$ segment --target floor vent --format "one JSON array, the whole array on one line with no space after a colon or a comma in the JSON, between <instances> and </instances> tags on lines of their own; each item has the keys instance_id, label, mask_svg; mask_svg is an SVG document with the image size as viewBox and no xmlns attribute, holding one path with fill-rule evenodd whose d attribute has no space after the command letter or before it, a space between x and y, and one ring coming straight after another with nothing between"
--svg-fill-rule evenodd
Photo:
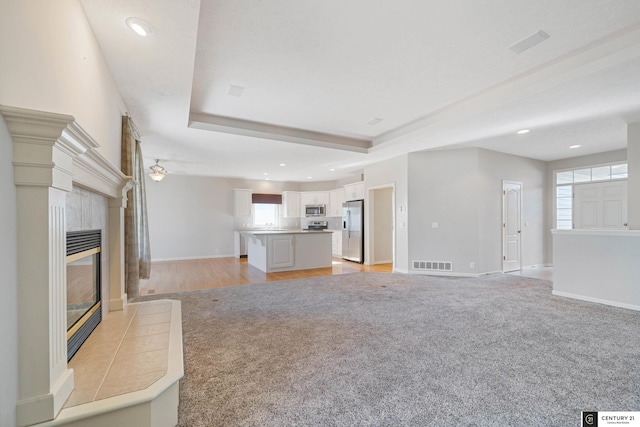
<instances>
[{"instance_id":1,"label":"floor vent","mask_svg":"<svg viewBox=\"0 0 640 427\"><path fill-rule=\"evenodd\" d=\"M413 260L413 269L416 270L444 271L452 271L452 262L434 261L417 261Z\"/></svg>"}]
</instances>

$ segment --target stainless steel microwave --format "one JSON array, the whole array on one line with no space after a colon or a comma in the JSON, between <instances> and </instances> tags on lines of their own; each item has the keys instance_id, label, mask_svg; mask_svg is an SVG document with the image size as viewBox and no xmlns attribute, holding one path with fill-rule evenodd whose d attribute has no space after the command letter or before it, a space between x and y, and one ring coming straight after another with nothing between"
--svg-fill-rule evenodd
<instances>
[{"instance_id":1,"label":"stainless steel microwave","mask_svg":"<svg viewBox=\"0 0 640 427\"><path fill-rule=\"evenodd\" d=\"M326 216L326 205L306 205L305 208L305 216L308 217L322 217Z\"/></svg>"}]
</instances>

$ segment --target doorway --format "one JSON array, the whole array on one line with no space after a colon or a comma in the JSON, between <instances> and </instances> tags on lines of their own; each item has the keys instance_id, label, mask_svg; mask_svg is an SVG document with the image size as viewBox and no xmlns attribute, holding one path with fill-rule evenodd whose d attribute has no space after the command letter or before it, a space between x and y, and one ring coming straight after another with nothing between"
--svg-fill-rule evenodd
<instances>
[{"instance_id":1,"label":"doorway","mask_svg":"<svg viewBox=\"0 0 640 427\"><path fill-rule=\"evenodd\" d=\"M517 271L522 269L521 251L522 242L521 223L522 201L522 183L513 181L503 181L503 197L502 201L503 207L502 219L503 239L503 272Z\"/></svg>"},{"instance_id":2,"label":"doorway","mask_svg":"<svg viewBox=\"0 0 640 427\"><path fill-rule=\"evenodd\" d=\"M369 188L368 212L368 232L368 265L395 263L395 234L394 227L395 222L394 209L395 187L391 185Z\"/></svg>"}]
</instances>

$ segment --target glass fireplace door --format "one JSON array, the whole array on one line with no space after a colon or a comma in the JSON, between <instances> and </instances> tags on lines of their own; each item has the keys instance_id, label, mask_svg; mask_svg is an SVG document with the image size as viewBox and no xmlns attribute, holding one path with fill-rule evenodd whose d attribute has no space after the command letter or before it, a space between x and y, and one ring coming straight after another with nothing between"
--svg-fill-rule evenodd
<instances>
[{"instance_id":1,"label":"glass fireplace door","mask_svg":"<svg viewBox=\"0 0 640 427\"><path fill-rule=\"evenodd\" d=\"M73 232L67 233L67 262L66 266L67 272L67 346L68 360L71 358L101 320L101 303L100 288L101 276L100 261L101 241L100 230Z\"/></svg>"}]
</instances>

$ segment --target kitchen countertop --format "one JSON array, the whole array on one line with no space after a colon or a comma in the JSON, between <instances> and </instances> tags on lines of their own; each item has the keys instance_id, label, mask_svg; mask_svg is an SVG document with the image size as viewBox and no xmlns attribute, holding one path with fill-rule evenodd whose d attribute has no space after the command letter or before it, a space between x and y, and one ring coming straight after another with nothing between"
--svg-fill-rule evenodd
<instances>
[{"instance_id":1,"label":"kitchen countertop","mask_svg":"<svg viewBox=\"0 0 640 427\"><path fill-rule=\"evenodd\" d=\"M310 234L327 233L331 233L336 230L244 230L239 232L241 233L257 235L278 234Z\"/></svg>"}]
</instances>

